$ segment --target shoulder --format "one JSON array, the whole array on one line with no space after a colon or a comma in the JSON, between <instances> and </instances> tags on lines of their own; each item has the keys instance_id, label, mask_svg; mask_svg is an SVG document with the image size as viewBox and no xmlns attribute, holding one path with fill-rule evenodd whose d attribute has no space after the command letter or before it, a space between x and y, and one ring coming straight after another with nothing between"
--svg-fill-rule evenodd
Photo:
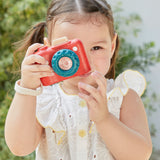
<instances>
[{"instance_id":1,"label":"shoulder","mask_svg":"<svg viewBox=\"0 0 160 160\"><path fill-rule=\"evenodd\" d=\"M131 117L131 115L134 116L139 115L135 112L139 112L140 113L141 111L144 112L144 106L141 98L138 94L137 92L132 89L129 89L127 93L123 98L122 104L121 107L121 118L123 114L123 112L127 112L127 115ZM133 114L135 113L136 115Z\"/></svg>"},{"instance_id":2,"label":"shoulder","mask_svg":"<svg viewBox=\"0 0 160 160\"><path fill-rule=\"evenodd\" d=\"M121 91L124 97L127 93L128 93L129 89L135 91L139 96L143 95L144 92L146 88L146 82L145 78L140 72L133 70L127 70L123 72L115 79L115 88L120 88Z\"/></svg>"},{"instance_id":3,"label":"shoulder","mask_svg":"<svg viewBox=\"0 0 160 160\"><path fill-rule=\"evenodd\" d=\"M143 94L146 88L146 82L145 78L140 72L133 70L126 70L116 78L115 82L115 86L118 87L119 85L122 95L123 93L123 100L121 106L121 114L123 110L124 110L129 113L129 110L133 116L133 113L139 110L144 110L143 101L142 103L141 97ZM122 114L121 115L122 117Z\"/></svg>"},{"instance_id":4,"label":"shoulder","mask_svg":"<svg viewBox=\"0 0 160 160\"><path fill-rule=\"evenodd\" d=\"M137 71L133 70L127 70L123 72L118 76L117 77L114 82L112 82L109 88L109 91L107 92L108 106L111 112L112 110L115 111L116 111L118 116L117 117L122 116L117 113L123 112L122 111L124 107L124 106L131 107L131 103L135 105L136 105L136 102L134 101L141 102L141 100L140 96L144 93L146 86L146 81L143 75ZM109 83L111 82L109 81L108 81ZM108 85L108 83L106 84ZM108 88L108 86L106 87Z\"/></svg>"},{"instance_id":5,"label":"shoulder","mask_svg":"<svg viewBox=\"0 0 160 160\"><path fill-rule=\"evenodd\" d=\"M136 96L141 97L143 94L146 88L146 82L145 78L140 72L133 70L127 70L118 75L117 77L114 81L112 80L108 80L107 83L107 96L108 100L114 97L116 98L121 97L122 101L123 100L125 96L125 100L126 99L132 95L131 97Z\"/></svg>"},{"instance_id":6,"label":"shoulder","mask_svg":"<svg viewBox=\"0 0 160 160\"><path fill-rule=\"evenodd\" d=\"M120 117L120 121L122 122L129 127L133 129L141 130L140 127L145 125L146 126L147 126L145 109L143 103L141 99L141 95L143 94L146 87L146 81L143 75L137 71L129 70L127 70L121 74L116 78L115 82L115 86L119 86L121 91L121 94L123 94L123 98L121 106Z\"/></svg>"},{"instance_id":7,"label":"shoulder","mask_svg":"<svg viewBox=\"0 0 160 160\"><path fill-rule=\"evenodd\" d=\"M126 108L126 106L131 108L132 105L135 109L138 105L139 106L143 107L143 103L142 102L141 97L143 94L146 88L146 82L145 78L140 72L133 70L126 70L116 78L115 82L115 86L120 88L121 92L123 95L123 99L121 107L121 109Z\"/></svg>"}]
</instances>

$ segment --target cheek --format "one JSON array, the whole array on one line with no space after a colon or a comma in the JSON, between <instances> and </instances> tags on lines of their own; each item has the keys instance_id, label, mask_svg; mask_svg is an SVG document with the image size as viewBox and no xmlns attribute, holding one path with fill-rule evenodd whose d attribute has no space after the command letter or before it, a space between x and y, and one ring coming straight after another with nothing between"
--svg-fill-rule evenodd
<instances>
[{"instance_id":1,"label":"cheek","mask_svg":"<svg viewBox=\"0 0 160 160\"><path fill-rule=\"evenodd\" d=\"M96 57L92 58L91 65L92 69L95 70L99 71L100 72L104 75L108 72L110 65L110 56L100 56L102 57L94 56Z\"/></svg>"}]
</instances>

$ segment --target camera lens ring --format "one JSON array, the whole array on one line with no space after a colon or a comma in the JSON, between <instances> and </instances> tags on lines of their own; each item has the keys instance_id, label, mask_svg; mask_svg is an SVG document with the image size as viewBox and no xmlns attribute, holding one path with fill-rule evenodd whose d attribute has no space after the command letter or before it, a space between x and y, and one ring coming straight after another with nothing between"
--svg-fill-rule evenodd
<instances>
[{"instance_id":1,"label":"camera lens ring","mask_svg":"<svg viewBox=\"0 0 160 160\"><path fill-rule=\"evenodd\" d=\"M53 69L55 73L63 77L68 77L73 75L78 71L80 64L79 58L78 57L76 53L69 49L62 49L58 51L57 51L52 58L51 63ZM59 62L61 58L64 58L62 57L67 57L71 59L72 63L72 65L70 69L68 70L64 70L59 66Z\"/></svg>"}]
</instances>

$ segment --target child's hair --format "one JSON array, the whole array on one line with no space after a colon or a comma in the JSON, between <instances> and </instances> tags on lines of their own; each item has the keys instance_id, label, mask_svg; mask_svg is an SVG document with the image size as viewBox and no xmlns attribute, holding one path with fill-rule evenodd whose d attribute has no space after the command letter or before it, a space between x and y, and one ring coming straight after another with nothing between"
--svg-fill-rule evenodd
<instances>
[{"instance_id":1,"label":"child's hair","mask_svg":"<svg viewBox=\"0 0 160 160\"><path fill-rule=\"evenodd\" d=\"M49 36L52 32L53 25L52 27L50 26L54 24L53 22L56 18L57 17L64 13L68 13L77 12L81 14L85 14L96 13L96 12L102 14L107 20L106 22L109 28L109 32L112 40L115 34L114 25L114 21L110 5L108 4L106 0L52 0L48 9L47 13L46 22L41 22L36 25L29 30L26 34L24 39L23 40L19 42L20 46L17 50L17 51L21 51L25 50L31 45L34 43L43 43L43 40L45 32L45 28L47 27L47 31ZM107 78L115 78L115 68L116 58L118 54L119 46L119 40L117 36L116 45L116 46L114 54L111 60L111 63L110 68L108 72L105 76ZM49 40L51 40L50 36L49 38L48 36Z\"/></svg>"}]
</instances>

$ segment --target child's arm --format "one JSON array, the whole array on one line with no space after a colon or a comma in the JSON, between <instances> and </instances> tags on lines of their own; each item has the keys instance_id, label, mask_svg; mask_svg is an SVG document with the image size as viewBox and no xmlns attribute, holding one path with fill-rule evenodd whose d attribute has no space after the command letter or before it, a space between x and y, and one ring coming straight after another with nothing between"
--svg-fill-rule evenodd
<instances>
[{"instance_id":1,"label":"child's arm","mask_svg":"<svg viewBox=\"0 0 160 160\"><path fill-rule=\"evenodd\" d=\"M106 93L106 85L107 87L106 81L102 75L98 72L94 72L92 75L96 82L98 86L97 88L84 83L79 83L79 88L81 92L80 97L85 99L88 105L90 119L94 121L96 126L97 130L103 139L107 147L112 154L116 160L146 160L150 157L152 150L152 144L148 127L147 120L143 104L140 98L133 90L129 90L126 96L124 97L121 109L120 120L119 120L108 111ZM83 90L87 91L89 94L84 93Z\"/></svg>"},{"instance_id":2,"label":"child's arm","mask_svg":"<svg viewBox=\"0 0 160 160\"><path fill-rule=\"evenodd\" d=\"M7 115L5 127L5 136L6 142L12 153L18 156L24 156L33 152L35 149L40 139L43 129L37 121L36 118L36 97L34 96L27 96L16 93L13 100Z\"/></svg>"},{"instance_id":3,"label":"child's arm","mask_svg":"<svg viewBox=\"0 0 160 160\"><path fill-rule=\"evenodd\" d=\"M120 121L111 114L105 119L99 123L96 124L96 128L106 144L108 148L116 159L119 160L148 160L151 154L152 150L152 144L149 131L148 126L147 120L143 104L140 98L133 90L129 90L127 94L124 98L121 110L120 117Z\"/></svg>"},{"instance_id":4,"label":"child's arm","mask_svg":"<svg viewBox=\"0 0 160 160\"><path fill-rule=\"evenodd\" d=\"M16 155L21 156L26 155L34 151L39 142L41 136L43 131L43 129L37 121L36 118L36 97L34 96L25 95L17 93L16 92L12 102L12 103L8 112L5 125L5 136L6 142L11 151ZM36 55L33 55L33 52L38 48L42 46L41 44L34 44L28 48L26 55L22 63L21 72L21 77L20 86L26 88L31 89L35 89L41 85L40 79L42 77L49 76L53 75L52 71L50 67L44 58Z\"/></svg>"}]
</instances>

